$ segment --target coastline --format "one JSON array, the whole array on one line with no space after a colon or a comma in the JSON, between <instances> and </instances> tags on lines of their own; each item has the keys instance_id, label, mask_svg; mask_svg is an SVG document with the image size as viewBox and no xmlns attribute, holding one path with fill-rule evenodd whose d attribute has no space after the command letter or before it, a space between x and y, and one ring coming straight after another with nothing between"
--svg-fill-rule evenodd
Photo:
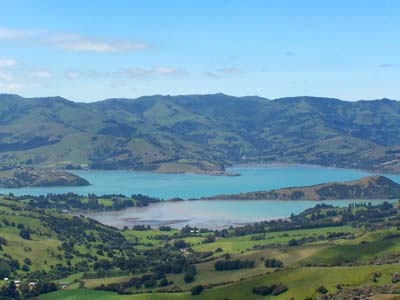
<instances>
[{"instance_id":1,"label":"coastline","mask_svg":"<svg viewBox=\"0 0 400 300\"><path fill-rule=\"evenodd\" d=\"M185 201L172 203L167 201L152 204L145 208L128 208L120 211L92 213L82 214L86 217L94 219L99 222L111 226L121 228L125 226L131 227L138 224L158 227L166 224L174 228L181 228L187 225L212 229L229 228L229 226L240 226L240 224L250 224L267 220L288 219L291 213L299 213L318 204L324 203L330 205L341 207L346 207L351 203L356 203L361 201L353 200L328 200L323 202L302 200L298 201L270 200L198 200L196 201ZM374 203L381 203L387 200L375 200ZM388 200L388 202L396 202L396 200Z\"/></svg>"},{"instance_id":2,"label":"coastline","mask_svg":"<svg viewBox=\"0 0 400 300\"><path fill-rule=\"evenodd\" d=\"M206 170L193 170L189 171L181 170L177 169L176 171L154 170L132 169L92 169L88 168L82 169L61 170L75 174L76 173L90 171L100 171L105 172L122 171L143 173L158 174L181 174L194 175L217 176L225 176L230 177L241 176L241 174L233 170L240 168L255 168L259 169L278 168L284 167L299 168L305 167L310 168L323 169L346 170L350 170L369 173L372 174L400 175L400 173L390 172L386 172L373 169L363 169L351 167L349 168L325 165L320 165L304 163L275 162L271 163L263 163L249 162L247 163L238 163L226 166L223 170L208 171Z\"/></svg>"},{"instance_id":3,"label":"coastline","mask_svg":"<svg viewBox=\"0 0 400 300\"><path fill-rule=\"evenodd\" d=\"M120 194L129 196L135 194L140 194L163 199L196 199L223 194L235 194L249 192L270 190L288 187L296 187L314 185L321 183L354 180L371 175L368 173L350 169L328 168L317 166L308 166L296 164L242 164L230 167L227 171L241 173L241 177L213 176L190 174L174 174L156 173L148 171L118 170L78 170L70 172L87 179L92 185L75 187L51 187L41 188L37 187L12 189L0 189L0 193L5 194L13 193L18 196L25 195L38 195L73 193L83 196L92 193L99 195L105 195ZM400 176L392 176L392 180L400 182Z\"/></svg>"}]
</instances>

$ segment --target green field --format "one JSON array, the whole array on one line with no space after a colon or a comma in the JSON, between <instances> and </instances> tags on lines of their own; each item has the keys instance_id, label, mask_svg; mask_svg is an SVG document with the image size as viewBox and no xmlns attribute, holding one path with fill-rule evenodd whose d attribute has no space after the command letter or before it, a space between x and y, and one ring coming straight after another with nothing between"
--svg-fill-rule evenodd
<instances>
[{"instance_id":1,"label":"green field","mask_svg":"<svg viewBox=\"0 0 400 300\"><path fill-rule=\"evenodd\" d=\"M149 294L144 294L124 296L109 292L98 291L90 290L71 290L65 291L57 292L41 296L39 299L48 300L131 300L164 300L162 299L170 300L189 299L190 296L186 293L180 294L155 293Z\"/></svg>"},{"instance_id":2,"label":"green field","mask_svg":"<svg viewBox=\"0 0 400 300\"><path fill-rule=\"evenodd\" d=\"M117 299L125 300L136 299L201 299L214 300L225 299L228 294L230 300L253 299L266 299L263 297L258 297L250 292L253 286L283 282L288 286L289 290L283 294L272 298L277 299L288 299L292 298L301 300L308 296L314 297L318 295L316 288L323 284L327 288L329 292L337 292L336 286L340 284L346 287L360 286L365 284L378 284L382 285L390 283L391 273L400 271L397 266L359 266L357 267L333 267L327 268L319 267L290 269L265 275L240 282L204 291L200 296L192 297L188 293L168 294L149 294L121 296L112 293L86 290L82 291L78 290L58 292L42 296L38 299L49 300L56 300ZM382 272L382 276L377 283L371 282L371 277L374 272Z\"/></svg>"},{"instance_id":3,"label":"green field","mask_svg":"<svg viewBox=\"0 0 400 300\"><path fill-rule=\"evenodd\" d=\"M400 253L400 231L397 226L400 221L397 204L358 205L347 209L322 206L310 209L290 219L218 231L204 230L194 233L188 228L180 230L166 228L162 231L145 227L121 230L106 226L87 218L58 213L56 209L35 208L29 199L0 197L0 272L11 279L25 282L44 281L55 284L60 290L49 293L45 291L35 297L40 300L107 299L208 299L212 300L269 299L301 299L320 296L316 289L322 286L331 294L355 288L387 286L392 293L396 291L395 283ZM282 283L288 290L279 295L263 297L252 292L254 287L269 286ZM267 260L280 261L280 267L264 266ZM197 286L205 288L200 295L192 295L190 291ZM237 267L230 269L217 269L216 262ZM187 272L191 268L196 270L188 281ZM29 238L21 233L29 229ZM341 224L337 220L337 214L341 214ZM2 281L1 286L6 287L8 282ZM251 266L238 263L252 262Z\"/></svg>"}]
</instances>

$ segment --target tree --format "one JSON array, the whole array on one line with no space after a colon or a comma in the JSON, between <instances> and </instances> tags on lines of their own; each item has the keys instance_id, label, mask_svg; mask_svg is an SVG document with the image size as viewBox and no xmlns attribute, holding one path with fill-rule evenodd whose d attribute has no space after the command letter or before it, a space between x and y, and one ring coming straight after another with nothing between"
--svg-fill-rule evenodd
<instances>
[{"instance_id":1,"label":"tree","mask_svg":"<svg viewBox=\"0 0 400 300\"><path fill-rule=\"evenodd\" d=\"M28 271L30 270L28 265L24 264L22 267L22 271L26 272L30 272Z\"/></svg>"},{"instance_id":2,"label":"tree","mask_svg":"<svg viewBox=\"0 0 400 300\"><path fill-rule=\"evenodd\" d=\"M316 289L317 292L322 294L326 294L328 291L325 286L322 285Z\"/></svg>"},{"instance_id":3,"label":"tree","mask_svg":"<svg viewBox=\"0 0 400 300\"><path fill-rule=\"evenodd\" d=\"M271 294L275 296L285 292L288 290L287 286L281 283L277 284L274 284L270 286L264 285L266 286L253 287L252 289L252 293L264 296L268 295L272 295Z\"/></svg>"},{"instance_id":4,"label":"tree","mask_svg":"<svg viewBox=\"0 0 400 300\"><path fill-rule=\"evenodd\" d=\"M9 265L3 262L1 263L0 264L0 278L6 278L10 276L11 271Z\"/></svg>"},{"instance_id":5,"label":"tree","mask_svg":"<svg viewBox=\"0 0 400 300\"><path fill-rule=\"evenodd\" d=\"M95 270L100 269L100 268L105 270L109 270L112 266L110 261L106 259L100 259L99 261L95 262L93 267L94 267Z\"/></svg>"},{"instance_id":6,"label":"tree","mask_svg":"<svg viewBox=\"0 0 400 300\"><path fill-rule=\"evenodd\" d=\"M191 294L194 295L199 295L204 289L205 288L201 285L196 285L198 286L194 286L191 290Z\"/></svg>"},{"instance_id":7,"label":"tree","mask_svg":"<svg viewBox=\"0 0 400 300\"><path fill-rule=\"evenodd\" d=\"M20 295L17 289L17 287L14 281L11 281L8 286L5 287L1 289L1 294L4 298L5 297L12 299L20 299Z\"/></svg>"},{"instance_id":8,"label":"tree","mask_svg":"<svg viewBox=\"0 0 400 300\"><path fill-rule=\"evenodd\" d=\"M144 286L147 288L152 288L156 286L157 284L156 280L152 279L150 279L145 281L144 282Z\"/></svg>"},{"instance_id":9,"label":"tree","mask_svg":"<svg viewBox=\"0 0 400 300\"><path fill-rule=\"evenodd\" d=\"M176 249L178 249L185 248L187 245L185 241L183 240L175 240L173 244Z\"/></svg>"},{"instance_id":10,"label":"tree","mask_svg":"<svg viewBox=\"0 0 400 300\"><path fill-rule=\"evenodd\" d=\"M211 243L215 242L215 237L212 235L208 235L205 239L204 241L203 239L203 243Z\"/></svg>"},{"instance_id":11,"label":"tree","mask_svg":"<svg viewBox=\"0 0 400 300\"><path fill-rule=\"evenodd\" d=\"M81 280L77 281L79 282L79 289L84 289L85 287L85 281Z\"/></svg>"},{"instance_id":12,"label":"tree","mask_svg":"<svg viewBox=\"0 0 400 300\"><path fill-rule=\"evenodd\" d=\"M165 278L164 278L160 280L159 286L162 287L167 286L169 284L167 279Z\"/></svg>"},{"instance_id":13,"label":"tree","mask_svg":"<svg viewBox=\"0 0 400 300\"><path fill-rule=\"evenodd\" d=\"M21 228L20 234L19 234L21 238L28 240L30 240L30 228L25 229L24 227L22 230Z\"/></svg>"},{"instance_id":14,"label":"tree","mask_svg":"<svg viewBox=\"0 0 400 300\"><path fill-rule=\"evenodd\" d=\"M195 276L197 272L195 265L189 265L184 275L184 281L187 283L189 283L193 281Z\"/></svg>"},{"instance_id":15,"label":"tree","mask_svg":"<svg viewBox=\"0 0 400 300\"><path fill-rule=\"evenodd\" d=\"M274 258L269 259L268 257L266 260L265 258L264 264L266 268L282 268L283 266L283 262Z\"/></svg>"}]
</instances>

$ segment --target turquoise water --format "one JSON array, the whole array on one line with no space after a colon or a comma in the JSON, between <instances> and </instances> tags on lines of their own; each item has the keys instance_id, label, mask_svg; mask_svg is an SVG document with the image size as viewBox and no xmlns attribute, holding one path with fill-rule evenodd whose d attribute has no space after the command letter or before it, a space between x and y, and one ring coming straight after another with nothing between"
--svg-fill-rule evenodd
<instances>
[{"instance_id":1,"label":"turquoise water","mask_svg":"<svg viewBox=\"0 0 400 300\"><path fill-rule=\"evenodd\" d=\"M92 185L83 187L59 187L8 189L0 189L0 193L5 194L11 192L17 195L29 194L36 195L51 193L61 193L72 192L85 195L89 193L104 194L118 194L131 195L137 193L168 199L175 197L180 197L185 199L227 193L234 193L263 190L293 186L302 186L332 181L340 181L353 180L370 174L362 171L308 166L267 166L262 167L236 167L228 169L229 172L239 173L243 176L232 177L220 176L211 176L191 174L164 174L124 171L77 171L76 174L88 180ZM400 183L400 175L388 176Z\"/></svg>"},{"instance_id":2,"label":"turquoise water","mask_svg":"<svg viewBox=\"0 0 400 300\"><path fill-rule=\"evenodd\" d=\"M258 221L289 217L291 213L297 214L316 205L317 201L281 201L259 200L192 200L194 201L165 202L156 204L143 208L130 208L122 211L101 213L87 214L87 216L95 219L105 224L121 228L125 225L131 227L136 224L144 224L153 226L168 225L176 228L180 228L188 224L192 226L196 226L200 228L207 228L216 229L229 227L230 225L237 226L246 223L253 223ZM324 201L323 203L342 207L357 201L345 200L338 200L336 201Z\"/></svg>"},{"instance_id":3,"label":"turquoise water","mask_svg":"<svg viewBox=\"0 0 400 300\"><path fill-rule=\"evenodd\" d=\"M17 195L26 194L41 195L39 194L72 192L82 194L95 193L99 195L104 194L122 194L129 195L140 193L165 199L180 197L185 199L222 194L264 190L293 186L303 186L333 181L341 181L354 180L371 174L362 171L308 166L269 166L255 167L231 167L228 172L241 173L238 177L211 176L191 174L163 174L123 171L81 171L74 173L89 180L91 186L79 187L56 187L40 188L0 189L0 193L5 194L11 192ZM130 208L122 211L92 214L87 215L106 224L121 227L125 225L146 224L158 226L163 224L167 224L178 228L188 224L201 227L220 228L268 219L289 217L291 213L299 213L305 209L315 206L316 201L242 201L238 200L202 201L186 201L158 203L144 208ZM347 206L351 201L324 201L338 206ZM400 175L388 175L392 179L400 183Z\"/></svg>"}]
</instances>

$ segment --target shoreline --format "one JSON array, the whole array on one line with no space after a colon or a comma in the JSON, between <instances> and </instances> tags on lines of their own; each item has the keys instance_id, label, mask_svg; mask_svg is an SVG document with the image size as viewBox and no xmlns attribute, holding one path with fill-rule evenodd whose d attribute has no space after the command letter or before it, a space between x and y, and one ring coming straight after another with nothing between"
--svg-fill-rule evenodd
<instances>
[{"instance_id":1,"label":"shoreline","mask_svg":"<svg viewBox=\"0 0 400 300\"><path fill-rule=\"evenodd\" d=\"M93 219L103 224L119 228L126 226L131 227L135 225L148 225L156 227L166 225L175 228L181 228L187 225L212 229L219 229L228 228L231 226L238 227L247 224L253 224L257 222L282 219L288 219L291 213L297 213L322 203L339 207L345 207L351 203L360 203L360 201L354 200L334 200L318 201L302 200L298 201L276 200L199 200L195 201L185 201L177 203L165 201L161 203L154 203L144 208L131 207L118 211L95 212L81 214L86 217ZM397 201L396 199L387 200L383 199L376 199L374 204L386 201L393 203ZM214 212L218 209L218 217ZM161 220L156 218L162 216Z\"/></svg>"},{"instance_id":2,"label":"shoreline","mask_svg":"<svg viewBox=\"0 0 400 300\"><path fill-rule=\"evenodd\" d=\"M234 170L240 168L255 168L264 169L286 167L300 168L303 167L321 169L349 170L364 172L372 174L400 175L400 173L379 171L377 170L354 168L353 167L349 168L342 167L311 164L277 162L275 163L239 163L228 166L224 170L212 171L199 171L197 172L193 171L187 172L183 171L169 172L154 170L155 171L147 170L123 169L77 169L67 170L61 169L59 170L69 172L73 174L81 172L95 171L108 172L134 172L148 174L162 174L181 175L179 174L188 175L193 175L216 176L223 176L232 177L241 176L242 174L235 172L229 172L229 170Z\"/></svg>"},{"instance_id":3,"label":"shoreline","mask_svg":"<svg viewBox=\"0 0 400 300\"><path fill-rule=\"evenodd\" d=\"M212 177L204 175L188 174L163 174L146 171L118 170L81 170L72 172L88 180L92 185L75 187L67 186L36 187L26 188L0 189L0 193L6 195L13 192L16 196L29 195L37 196L41 195L73 193L82 196L86 196L91 193L98 195L112 195L119 194L129 196L135 193L163 199L167 201L180 199L189 200L207 198L223 194L233 194L246 193L292 187L301 187L330 182L349 181L356 180L369 175L368 173L350 169L332 168L326 168L321 166L292 164L242 164L230 167L227 171L243 173L240 177L228 177L222 176ZM400 183L399 175L391 178ZM300 175L305 173L307 177Z\"/></svg>"}]
</instances>

